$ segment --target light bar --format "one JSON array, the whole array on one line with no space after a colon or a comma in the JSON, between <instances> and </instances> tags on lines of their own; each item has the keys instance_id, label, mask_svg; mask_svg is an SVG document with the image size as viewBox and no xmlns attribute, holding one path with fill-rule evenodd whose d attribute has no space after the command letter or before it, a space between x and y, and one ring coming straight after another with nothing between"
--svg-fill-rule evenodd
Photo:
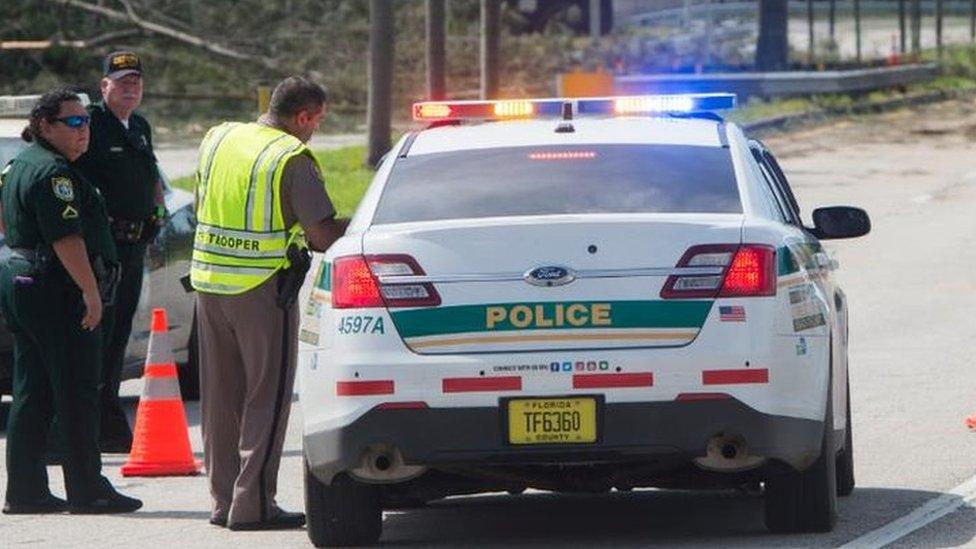
<instances>
[{"instance_id":1,"label":"light bar","mask_svg":"<svg viewBox=\"0 0 976 549\"><path fill-rule=\"evenodd\" d=\"M561 112L563 101L558 99L546 99L542 100L509 100L487 101L447 101L414 103L413 108L413 120L422 121L462 120L468 119L481 120L500 120L515 119L548 118L558 116Z\"/></svg>"},{"instance_id":2,"label":"light bar","mask_svg":"<svg viewBox=\"0 0 976 549\"><path fill-rule=\"evenodd\" d=\"M0 96L0 118L27 118L36 103L40 99L41 95L27 95L15 96L9 95L7 96ZM83 106L87 107L90 103L90 99L86 93L77 93Z\"/></svg>"},{"instance_id":3,"label":"light bar","mask_svg":"<svg viewBox=\"0 0 976 549\"><path fill-rule=\"evenodd\" d=\"M573 116L648 116L660 114L676 114L734 109L736 102L736 95L728 93L712 93L708 94L684 94L605 97L528 99L524 100L446 101L414 103L413 108L413 119L419 121L480 120L503 120L553 118L563 116L564 105L570 105Z\"/></svg>"},{"instance_id":4,"label":"light bar","mask_svg":"<svg viewBox=\"0 0 976 549\"><path fill-rule=\"evenodd\" d=\"M677 114L697 112L706 112L735 109L736 103L736 95L729 93L715 93L711 94L689 94L655 95L591 98L579 99L577 105L577 114L582 115L610 114L617 115L636 115Z\"/></svg>"}]
</instances>

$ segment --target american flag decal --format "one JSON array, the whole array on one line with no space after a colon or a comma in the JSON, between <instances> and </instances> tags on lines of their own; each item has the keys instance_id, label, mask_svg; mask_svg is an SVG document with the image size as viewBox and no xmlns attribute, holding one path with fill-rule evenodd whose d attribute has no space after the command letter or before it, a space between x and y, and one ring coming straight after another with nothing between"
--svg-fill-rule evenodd
<instances>
[{"instance_id":1,"label":"american flag decal","mask_svg":"<svg viewBox=\"0 0 976 549\"><path fill-rule=\"evenodd\" d=\"M720 306L719 309L720 317L720 321L725 322L744 322L746 319L746 314L744 306Z\"/></svg>"}]
</instances>

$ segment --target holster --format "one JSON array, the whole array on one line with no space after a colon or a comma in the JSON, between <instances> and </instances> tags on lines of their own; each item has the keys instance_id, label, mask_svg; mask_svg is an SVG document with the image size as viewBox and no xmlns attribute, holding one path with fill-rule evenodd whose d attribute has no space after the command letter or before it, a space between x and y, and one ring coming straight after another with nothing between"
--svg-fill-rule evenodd
<instances>
[{"instance_id":1,"label":"holster","mask_svg":"<svg viewBox=\"0 0 976 549\"><path fill-rule=\"evenodd\" d=\"M311 254L308 249L290 243L286 252L290 264L289 268L282 270L279 275L278 286L277 305L284 310L289 310L295 303L306 275L311 266Z\"/></svg>"},{"instance_id":2,"label":"holster","mask_svg":"<svg viewBox=\"0 0 976 549\"><path fill-rule=\"evenodd\" d=\"M129 220L117 218L110 219L110 229L116 242L127 244L146 244L154 240L160 229L159 220L154 216L144 220Z\"/></svg>"},{"instance_id":3,"label":"holster","mask_svg":"<svg viewBox=\"0 0 976 549\"><path fill-rule=\"evenodd\" d=\"M97 256L92 261L92 267L96 280L101 300L104 305L109 306L114 305L119 284L121 280L121 267L119 263L115 262L107 262L101 256Z\"/></svg>"}]
</instances>

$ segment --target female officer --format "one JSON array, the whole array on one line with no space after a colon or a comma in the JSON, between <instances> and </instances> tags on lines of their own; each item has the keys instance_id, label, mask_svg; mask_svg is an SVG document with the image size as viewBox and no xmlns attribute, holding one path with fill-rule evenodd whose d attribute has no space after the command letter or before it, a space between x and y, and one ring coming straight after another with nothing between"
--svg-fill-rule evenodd
<instances>
[{"instance_id":1,"label":"female officer","mask_svg":"<svg viewBox=\"0 0 976 549\"><path fill-rule=\"evenodd\" d=\"M141 501L118 494L102 474L98 445L98 385L100 362L99 325L102 313L102 298L111 293L112 279L99 268L114 261L115 253L103 202L90 183L81 178L71 164L87 149L89 138L88 115L75 92L59 88L42 96L33 108L23 139L33 143L0 172L0 208L3 228L12 256L0 270L0 306L14 338L13 397L7 432L7 491L3 513L98 513L131 512L141 507ZM50 494L44 459L48 428L56 412L68 446L63 463L67 502Z\"/></svg>"}]
</instances>

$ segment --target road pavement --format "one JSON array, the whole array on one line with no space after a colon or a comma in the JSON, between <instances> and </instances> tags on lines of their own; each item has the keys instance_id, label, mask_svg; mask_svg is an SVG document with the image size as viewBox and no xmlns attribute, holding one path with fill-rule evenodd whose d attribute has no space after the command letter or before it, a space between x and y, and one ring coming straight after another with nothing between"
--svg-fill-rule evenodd
<instances>
[{"instance_id":1,"label":"road pavement","mask_svg":"<svg viewBox=\"0 0 976 549\"><path fill-rule=\"evenodd\" d=\"M560 495L536 492L515 496L499 494L452 498L418 509L386 512L382 544L394 546L649 546L837 546L853 541L946 494L976 474L976 433L967 432L962 419L976 410L976 372L970 367L976 346L976 278L972 275L976 254L976 103L951 102L908 111L859 118L765 139L785 167L805 214L820 205L849 204L866 208L873 218L873 232L865 238L828 245L840 263L840 278L851 304L851 373L857 490L840 501L840 518L834 532L820 535L772 536L763 529L761 497L743 493L640 490L599 495ZM208 525L209 503L205 478L123 479L118 472L125 456L106 456L105 471L122 490L145 500L144 510L128 516L0 516L2 546L143 547L155 545L265 547L306 547L305 531L236 533ZM895 547L962 546L976 543L976 509L964 507L897 540ZM299 432L301 406L296 404L290 421L279 485L279 502L285 509L302 509L301 454ZM198 405L188 405L194 451L201 451ZM141 381L125 382L129 405L134 408ZM49 468L55 492L63 494L59 468Z\"/></svg>"}]
</instances>

